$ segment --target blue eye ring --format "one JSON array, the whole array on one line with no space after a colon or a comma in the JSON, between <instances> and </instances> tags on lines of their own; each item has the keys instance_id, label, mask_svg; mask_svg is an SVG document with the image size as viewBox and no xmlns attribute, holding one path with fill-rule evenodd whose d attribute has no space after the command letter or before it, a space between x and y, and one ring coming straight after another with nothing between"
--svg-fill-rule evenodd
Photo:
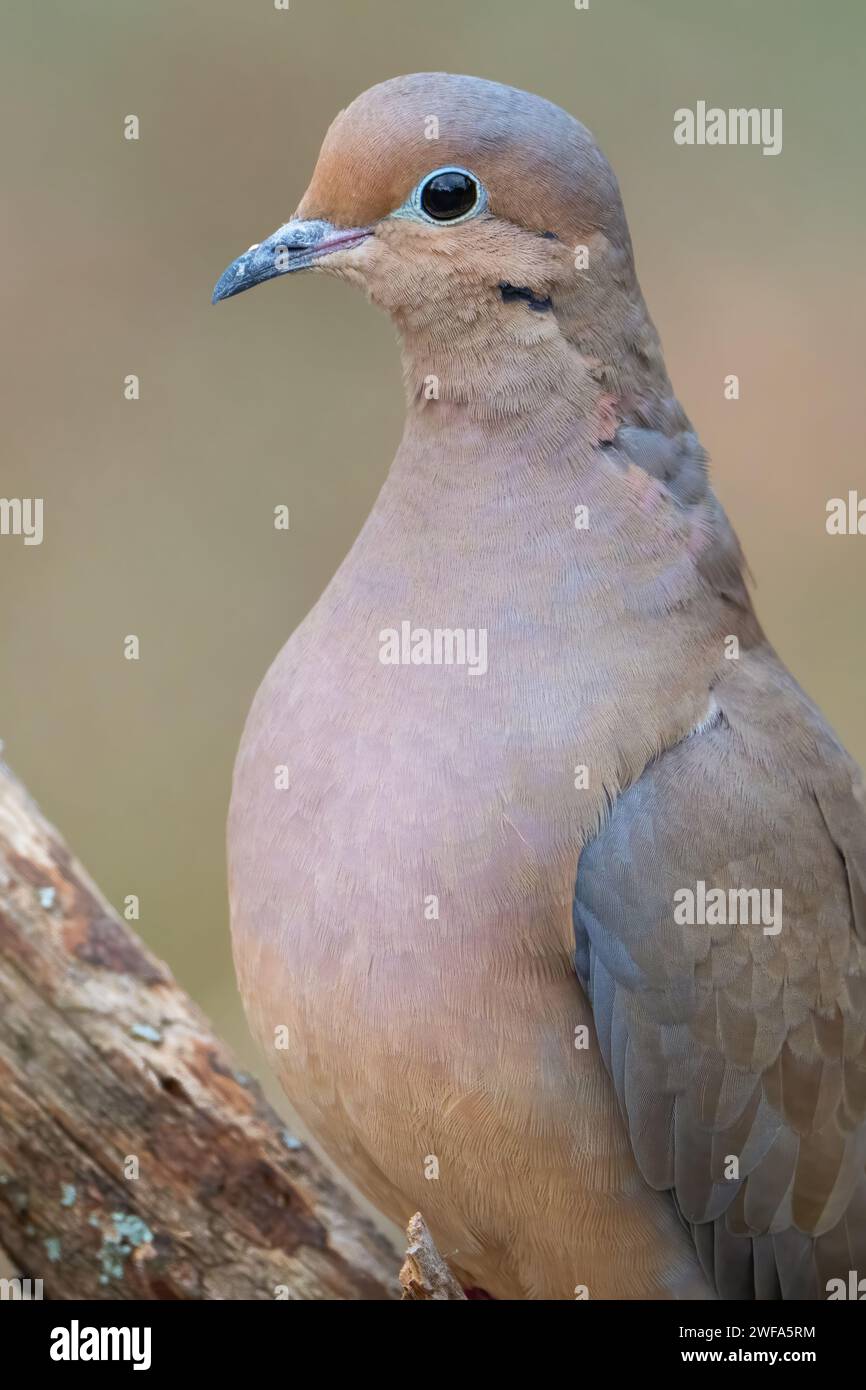
<instances>
[{"instance_id":1,"label":"blue eye ring","mask_svg":"<svg viewBox=\"0 0 866 1390\"><path fill-rule=\"evenodd\" d=\"M426 174L416 187L408 200L407 210L428 224L436 226L453 226L477 216L488 209L488 196L483 184L472 171L455 165L447 165L433 170ZM447 175L459 176L473 186L475 193L474 202L456 215L443 214L434 215L427 209L431 204L431 184ZM469 190L458 190L464 192Z\"/></svg>"}]
</instances>

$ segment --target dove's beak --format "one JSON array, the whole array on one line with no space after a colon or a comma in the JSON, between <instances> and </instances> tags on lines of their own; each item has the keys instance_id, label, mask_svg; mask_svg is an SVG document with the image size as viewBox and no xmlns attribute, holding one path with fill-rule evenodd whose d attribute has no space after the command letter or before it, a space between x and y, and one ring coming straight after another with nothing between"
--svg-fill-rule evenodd
<instances>
[{"instance_id":1,"label":"dove's beak","mask_svg":"<svg viewBox=\"0 0 866 1390\"><path fill-rule=\"evenodd\" d=\"M267 280L292 271L307 269L323 258L359 245L373 234L373 227L341 229L324 220L294 220L285 224L264 241L251 247L227 267L216 284L212 298L213 303L226 299Z\"/></svg>"}]
</instances>

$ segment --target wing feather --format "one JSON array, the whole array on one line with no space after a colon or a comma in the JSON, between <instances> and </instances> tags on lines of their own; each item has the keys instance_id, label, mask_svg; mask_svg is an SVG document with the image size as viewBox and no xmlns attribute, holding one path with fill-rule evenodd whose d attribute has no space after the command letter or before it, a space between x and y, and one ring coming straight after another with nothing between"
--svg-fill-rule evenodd
<instances>
[{"instance_id":1,"label":"wing feather","mask_svg":"<svg viewBox=\"0 0 866 1390\"><path fill-rule=\"evenodd\" d=\"M607 824L581 854L574 899L575 966L592 1003L600 1042L643 1176L654 1188L669 1190L691 1231L702 1263L722 1297L823 1297L827 1281L866 1265L866 807L861 776L805 696L774 659L747 661L719 693L718 721L658 757L614 804ZM781 919L678 922L675 907L683 888L698 894L698 883L725 892L779 892L782 898L737 898L735 902L781 903Z\"/></svg>"}]
</instances>

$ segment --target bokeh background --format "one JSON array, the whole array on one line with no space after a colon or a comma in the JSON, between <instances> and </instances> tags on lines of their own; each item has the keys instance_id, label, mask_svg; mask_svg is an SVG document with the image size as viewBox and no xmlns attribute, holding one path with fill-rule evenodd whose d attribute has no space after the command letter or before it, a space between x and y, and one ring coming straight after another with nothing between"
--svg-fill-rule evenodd
<instances>
[{"instance_id":1,"label":"bokeh background","mask_svg":"<svg viewBox=\"0 0 866 1390\"><path fill-rule=\"evenodd\" d=\"M619 174L644 287L678 392L713 457L716 486L741 536L755 577L759 610L780 652L862 763L866 758L866 537L827 537L826 499L866 485L862 440L864 283L863 271L866 6L859 0L593 0L585 13L566 0L293 0L287 13L265 0L82 0L74 5L21 0L3 7L0 70L3 158L0 390L3 394L1 495L45 498L45 540L40 548L0 538L0 728L9 761L118 907L130 892L141 896L141 931L252 1071L265 1072L249 1041L232 976L225 895L224 826L233 758L250 699L273 656L328 582L371 506L399 437L403 401L392 329L352 289L323 277L294 277L212 309L210 288L229 260L283 222L299 201L330 118L364 87L419 68L467 71L538 91L571 110L594 129ZM678 148L672 138L674 109L708 104L784 108L784 152L772 159L755 148ZM275 504L291 506L291 531L273 530ZM123 400L126 374L140 375L141 400ZM725 374L741 377L741 400L724 400ZM141 661L123 659L127 633L140 636ZM140 117L140 140L123 139L125 115Z\"/></svg>"}]
</instances>

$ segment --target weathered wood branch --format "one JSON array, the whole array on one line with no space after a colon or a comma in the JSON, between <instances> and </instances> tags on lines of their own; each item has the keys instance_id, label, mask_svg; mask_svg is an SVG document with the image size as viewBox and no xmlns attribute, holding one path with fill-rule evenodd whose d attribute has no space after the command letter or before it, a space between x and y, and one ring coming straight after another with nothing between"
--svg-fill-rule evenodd
<instances>
[{"instance_id":1,"label":"weathered wood branch","mask_svg":"<svg viewBox=\"0 0 866 1390\"><path fill-rule=\"evenodd\" d=\"M403 1300L422 1301L466 1301L466 1294L439 1253L420 1213L416 1213L411 1219L407 1228L408 1250L399 1276Z\"/></svg>"},{"instance_id":2,"label":"weathered wood branch","mask_svg":"<svg viewBox=\"0 0 866 1390\"><path fill-rule=\"evenodd\" d=\"M15 778L0 763L0 1244L23 1274L43 1280L45 1297L120 1299L386 1299L400 1297L395 1253L306 1147L290 1137L252 1079L245 1077L168 971L118 917Z\"/></svg>"}]
</instances>

